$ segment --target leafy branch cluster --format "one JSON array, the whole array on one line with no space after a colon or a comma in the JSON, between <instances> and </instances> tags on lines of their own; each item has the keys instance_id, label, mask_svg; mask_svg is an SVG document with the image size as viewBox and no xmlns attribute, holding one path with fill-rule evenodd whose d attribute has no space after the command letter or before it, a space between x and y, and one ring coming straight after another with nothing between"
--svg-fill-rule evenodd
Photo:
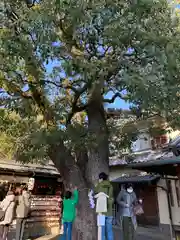
<instances>
[{"instance_id":1,"label":"leafy branch cluster","mask_svg":"<svg viewBox=\"0 0 180 240\"><path fill-rule=\"evenodd\" d=\"M23 140L26 144L19 148L22 152L26 145L28 153L33 144L24 140L28 136L40 139L39 152L42 146L47 153L47 142L54 135L54 141L61 139L74 150L75 145L81 146L83 142L90 143L94 137L88 130L88 112L90 107L114 102L116 98L131 102L136 107L150 113L161 113L175 124L179 125L179 83L180 55L179 19L172 16L172 11L165 0L149 1L145 0L135 1L84 1L78 0L74 1L62 0L44 1L30 9L20 0L2 1L2 20L0 34L0 56L1 60L0 69L0 105L20 115L24 129L27 122L31 128ZM128 134L120 127L117 137L110 135L110 140L122 139L118 145L118 149L125 146L134 135L137 129L122 128L127 130ZM79 113L83 115L81 121L77 124L76 117ZM113 93L111 98L106 98L109 92ZM42 116L42 121L37 121L38 115ZM31 126L31 118L35 124ZM126 122L121 125L126 126ZM22 130L22 134L27 132Z\"/></svg>"}]
</instances>

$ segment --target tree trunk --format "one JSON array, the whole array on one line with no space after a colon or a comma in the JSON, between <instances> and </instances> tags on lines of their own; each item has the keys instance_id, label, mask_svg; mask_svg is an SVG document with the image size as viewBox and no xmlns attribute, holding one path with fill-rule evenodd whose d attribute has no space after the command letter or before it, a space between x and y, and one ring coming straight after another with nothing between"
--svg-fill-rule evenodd
<instances>
[{"instance_id":1,"label":"tree trunk","mask_svg":"<svg viewBox=\"0 0 180 240\"><path fill-rule=\"evenodd\" d=\"M96 240L97 238L96 216L94 210L90 209L90 206L88 196L88 187L93 185L97 182L99 173L103 171L109 174L109 168L108 159L109 161L108 132L106 122L104 109L102 103L98 104L91 101L87 108L88 120L88 125L90 136L93 139L88 148L88 159L85 152L79 155L80 161L75 161L71 154L64 145L61 139L58 144L53 145L53 147L51 143L51 148L50 157L59 171L62 177L65 187L71 187L77 186L79 190L79 203L77 207L77 216L76 220L74 224L75 229L73 232L73 240ZM83 154L84 154L84 167L86 163L86 169L84 169L83 164Z\"/></svg>"},{"instance_id":2,"label":"tree trunk","mask_svg":"<svg viewBox=\"0 0 180 240\"><path fill-rule=\"evenodd\" d=\"M109 174L109 149L108 136L108 132L106 122L105 113L104 108L101 102L99 104L96 100L95 102L91 101L87 109L88 121L88 125L90 136L92 139L93 146L91 143L88 149L88 161L86 171L86 175L88 180L93 183L97 182L99 173L102 172Z\"/></svg>"},{"instance_id":3,"label":"tree trunk","mask_svg":"<svg viewBox=\"0 0 180 240\"><path fill-rule=\"evenodd\" d=\"M75 149L75 151L76 161L79 168L80 168L83 175L83 176L87 181L90 188L91 186L92 183L90 182L88 182L88 179L86 179L86 170L87 165L88 161L88 157L87 148L84 146L79 147L81 148Z\"/></svg>"},{"instance_id":4,"label":"tree trunk","mask_svg":"<svg viewBox=\"0 0 180 240\"><path fill-rule=\"evenodd\" d=\"M61 175L66 188L70 188L73 189L73 187L77 186L79 191L79 202L77 208L77 216L74 225L73 236L73 240L96 240L97 238L95 211L90 208L90 206L88 196L88 185L84 177L83 178L84 173L82 171L76 163L75 160L70 153L66 148L63 143L62 141L57 145L51 146L51 150L50 154L49 154L53 162L59 171Z\"/></svg>"}]
</instances>

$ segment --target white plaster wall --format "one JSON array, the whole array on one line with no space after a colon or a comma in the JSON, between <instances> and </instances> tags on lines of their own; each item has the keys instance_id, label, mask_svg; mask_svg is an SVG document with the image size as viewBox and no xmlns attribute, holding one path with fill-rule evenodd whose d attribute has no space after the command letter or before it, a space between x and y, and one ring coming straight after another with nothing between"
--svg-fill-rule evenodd
<instances>
[{"instance_id":1,"label":"white plaster wall","mask_svg":"<svg viewBox=\"0 0 180 240\"><path fill-rule=\"evenodd\" d=\"M150 135L147 133L141 133L139 134L138 135L137 139L132 145L132 151L134 152L146 150L151 148L151 146Z\"/></svg>"},{"instance_id":2,"label":"white plaster wall","mask_svg":"<svg viewBox=\"0 0 180 240\"><path fill-rule=\"evenodd\" d=\"M167 196L165 191L159 187L157 187L158 204L159 208L159 213L160 223L163 224L170 224L170 220L168 206ZM157 185L159 186L166 187L165 180L163 180L161 179L158 183Z\"/></svg>"},{"instance_id":3,"label":"white plaster wall","mask_svg":"<svg viewBox=\"0 0 180 240\"><path fill-rule=\"evenodd\" d=\"M168 135L169 139L173 139L177 137L178 135L179 137L180 131L178 130L174 130L176 131L172 131L168 133Z\"/></svg>"}]
</instances>

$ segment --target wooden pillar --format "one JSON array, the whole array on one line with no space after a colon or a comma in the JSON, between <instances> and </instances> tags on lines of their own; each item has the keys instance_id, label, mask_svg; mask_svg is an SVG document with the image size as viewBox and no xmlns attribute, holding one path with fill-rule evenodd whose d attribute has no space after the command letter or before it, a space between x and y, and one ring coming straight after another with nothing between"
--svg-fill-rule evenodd
<instances>
[{"instance_id":1,"label":"wooden pillar","mask_svg":"<svg viewBox=\"0 0 180 240\"><path fill-rule=\"evenodd\" d=\"M180 180L180 165L177 165L176 170L177 175L179 180Z\"/></svg>"}]
</instances>

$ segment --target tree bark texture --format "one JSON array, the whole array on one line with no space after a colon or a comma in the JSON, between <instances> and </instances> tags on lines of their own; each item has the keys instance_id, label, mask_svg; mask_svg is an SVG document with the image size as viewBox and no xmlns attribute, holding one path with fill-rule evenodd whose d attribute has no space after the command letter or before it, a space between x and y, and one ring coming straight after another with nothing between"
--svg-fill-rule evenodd
<instances>
[{"instance_id":1,"label":"tree bark texture","mask_svg":"<svg viewBox=\"0 0 180 240\"><path fill-rule=\"evenodd\" d=\"M87 179L91 182L95 183L97 182L99 173L102 172L109 174L109 150L108 135L108 131L106 123L105 112L102 103L95 102L91 102L88 107L87 111L88 119L88 126L90 137L91 138L92 137L93 144L89 146L88 151L88 161L86 169L86 173Z\"/></svg>"},{"instance_id":2,"label":"tree bark texture","mask_svg":"<svg viewBox=\"0 0 180 240\"><path fill-rule=\"evenodd\" d=\"M50 156L55 165L59 171L61 175L66 188L73 187L77 186L79 191L79 203L77 207L77 217L74 224L73 240L97 240L97 236L96 217L95 210L92 210L90 207L88 196L89 187L92 187L97 182L99 173L103 171L109 173L108 159L109 155L108 138L108 133L104 111L103 105L91 102L88 107L87 111L88 117L88 127L90 135L93 137L93 144L88 147L88 154L84 151L76 154L77 161L71 154L65 146L64 147L63 141L60 140L58 144L51 146Z\"/></svg>"},{"instance_id":3,"label":"tree bark texture","mask_svg":"<svg viewBox=\"0 0 180 240\"><path fill-rule=\"evenodd\" d=\"M88 195L88 185L84 177L83 169L81 170L70 153L65 147L62 142L57 145L52 147L51 150L50 155L53 162L59 171L61 175L66 188L72 188L76 186L78 187L79 193L79 202L77 208L77 215L76 219L74 223L73 236L73 240L96 240L97 238L96 224L95 211L92 209L90 207Z\"/></svg>"}]
</instances>

